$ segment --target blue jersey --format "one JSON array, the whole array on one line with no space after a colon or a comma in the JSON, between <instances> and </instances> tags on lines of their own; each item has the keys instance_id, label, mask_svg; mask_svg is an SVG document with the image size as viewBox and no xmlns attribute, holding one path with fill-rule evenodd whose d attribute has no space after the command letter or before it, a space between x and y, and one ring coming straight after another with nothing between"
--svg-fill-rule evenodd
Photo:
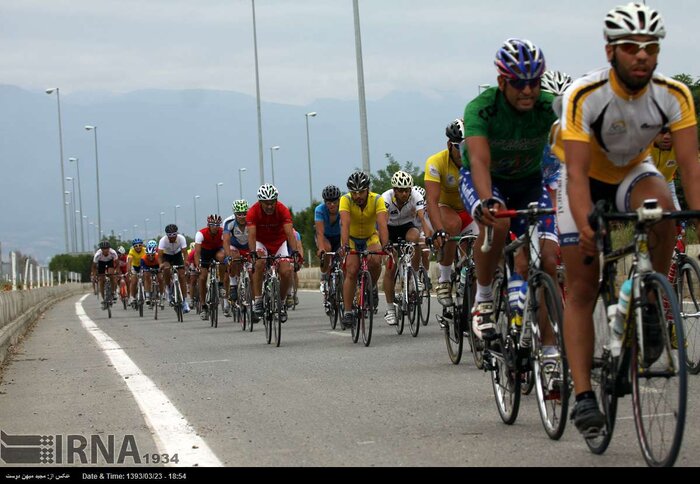
<instances>
[{"instance_id":1,"label":"blue jersey","mask_svg":"<svg viewBox=\"0 0 700 484\"><path fill-rule=\"evenodd\" d=\"M339 213L335 224L331 224L330 219L330 213L325 203L321 203L316 207L315 212L315 221L322 221L324 224L324 234L327 238L331 237L340 236L340 218Z\"/></svg>"},{"instance_id":2,"label":"blue jersey","mask_svg":"<svg viewBox=\"0 0 700 484\"><path fill-rule=\"evenodd\" d=\"M561 164L560 160L551 153L551 144L546 144L543 151L542 162L542 177L544 185L552 189L557 189L559 180Z\"/></svg>"}]
</instances>

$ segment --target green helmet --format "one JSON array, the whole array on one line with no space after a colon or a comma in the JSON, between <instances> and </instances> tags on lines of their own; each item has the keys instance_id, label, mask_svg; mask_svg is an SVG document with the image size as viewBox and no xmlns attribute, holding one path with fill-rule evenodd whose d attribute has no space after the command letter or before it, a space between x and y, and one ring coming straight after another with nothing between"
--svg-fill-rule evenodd
<instances>
[{"instance_id":1,"label":"green helmet","mask_svg":"<svg viewBox=\"0 0 700 484\"><path fill-rule=\"evenodd\" d=\"M240 213L247 212L249 207L248 203L245 199L241 199L239 200L235 200L232 204L232 209L234 213Z\"/></svg>"}]
</instances>

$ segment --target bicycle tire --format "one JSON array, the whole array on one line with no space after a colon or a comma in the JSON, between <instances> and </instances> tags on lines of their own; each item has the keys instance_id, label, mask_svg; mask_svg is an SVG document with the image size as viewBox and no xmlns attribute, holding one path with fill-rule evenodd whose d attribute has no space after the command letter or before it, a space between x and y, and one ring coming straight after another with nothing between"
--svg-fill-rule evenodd
<instances>
[{"instance_id":1,"label":"bicycle tire","mask_svg":"<svg viewBox=\"0 0 700 484\"><path fill-rule=\"evenodd\" d=\"M584 439L592 453L599 455L605 452L613 436L615 425L618 399L615 388L613 359L607 346L610 340L610 330L608 322L607 311L603 298L599 295L594 309L593 316L595 335L593 359L591 373L592 390L596 393L600 407L606 421L604 430L597 437Z\"/></svg>"},{"instance_id":2,"label":"bicycle tire","mask_svg":"<svg viewBox=\"0 0 700 484\"><path fill-rule=\"evenodd\" d=\"M276 347L279 347L281 342L281 330L283 307L283 302L281 298L281 291L279 279L275 278L272 281L272 317L271 321L275 344Z\"/></svg>"},{"instance_id":3,"label":"bicycle tire","mask_svg":"<svg viewBox=\"0 0 700 484\"><path fill-rule=\"evenodd\" d=\"M639 306L635 305L636 320L642 320L642 336L637 330L635 344L632 345L631 371L632 385L632 397L635 425L641 450L647 464L653 467L665 467L674 465L681 446L685 424L687 401L687 371L682 321L674 290L665 276L653 272L645 275L640 282ZM660 354L653 350L657 345L661 348ZM655 296L650 301L649 294L652 290ZM653 344L658 338L660 345Z\"/></svg>"},{"instance_id":4,"label":"bicycle tire","mask_svg":"<svg viewBox=\"0 0 700 484\"><path fill-rule=\"evenodd\" d=\"M105 304L108 314L108 319L109 317L111 320L112 314L111 308L112 304L112 298L113 294L111 286L110 278L106 276L104 284Z\"/></svg>"},{"instance_id":5,"label":"bicycle tire","mask_svg":"<svg viewBox=\"0 0 700 484\"><path fill-rule=\"evenodd\" d=\"M457 365L460 363L463 351L463 333L460 329L460 326L457 320L458 307L451 305L452 311L445 307L443 307L442 321L443 326L443 332L449 358L453 365Z\"/></svg>"},{"instance_id":6,"label":"bicycle tire","mask_svg":"<svg viewBox=\"0 0 700 484\"><path fill-rule=\"evenodd\" d=\"M265 327L265 339L268 345L272 340L272 312L271 305L270 288L270 284L269 280L263 283L263 320Z\"/></svg>"},{"instance_id":7,"label":"bicycle tire","mask_svg":"<svg viewBox=\"0 0 700 484\"><path fill-rule=\"evenodd\" d=\"M363 342L365 347L369 346L371 341L372 333L374 309L373 290L373 284L370 272L368 271L363 271L362 276L365 280L364 289L365 292L363 300L363 306L361 310L362 313L366 313L367 316L362 318L361 330Z\"/></svg>"},{"instance_id":8,"label":"bicycle tire","mask_svg":"<svg viewBox=\"0 0 700 484\"><path fill-rule=\"evenodd\" d=\"M533 371L527 373L533 376L540 416L546 433L553 440L560 440L566 427L569 397L568 362L566 358L563 337L563 311L561 298L554 280L546 273L542 272L532 279L528 287L528 295L526 299L530 301L523 324L533 324L532 352L533 356ZM560 356L559 363L553 371L544 372L543 359L543 343L540 338L541 334L537 323L546 319L554 336L556 345ZM541 317L537 310L543 306L547 312ZM542 289L541 296L537 289Z\"/></svg>"},{"instance_id":9,"label":"bicycle tire","mask_svg":"<svg viewBox=\"0 0 700 484\"><path fill-rule=\"evenodd\" d=\"M475 365L477 369L483 369L484 365L484 342L477 337L472 330L471 323L471 312L476 292L476 286L473 271L471 269L465 281L463 300L460 313L461 315L460 323L463 336L466 332L467 338Z\"/></svg>"},{"instance_id":10,"label":"bicycle tire","mask_svg":"<svg viewBox=\"0 0 700 484\"><path fill-rule=\"evenodd\" d=\"M490 372L492 387L498 412L503 422L508 425L512 425L518 417L521 395L521 387L520 373L517 368L517 351L515 343L509 333L510 314L504 279L498 276L494 279L495 299L495 308L494 317L496 322L498 337L496 341L501 354L492 352L492 368ZM494 342L490 342L492 349Z\"/></svg>"},{"instance_id":11,"label":"bicycle tire","mask_svg":"<svg viewBox=\"0 0 700 484\"><path fill-rule=\"evenodd\" d=\"M183 316L182 303L182 295L181 288L179 282L179 278L174 278L173 286L174 298L174 307L177 317L177 322L184 322Z\"/></svg>"},{"instance_id":12,"label":"bicycle tire","mask_svg":"<svg viewBox=\"0 0 700 484\"><path fill-rule=\"evenodd\" d=\"M420 303L418 310L419 316L421 320L421 324L425 327L428 323L430 314L431 299L430 290L430 283L428 274L425 268L421 266L418 273L419 279L423 284L423 291L421 292Z\"/></svg>"},{"instance_id":13,"label":"bicycle tire","mask_svg":"<svg viewBox=\"0 0 700 484\"><path fill-rule=\"evenodd\" d=\"M327 310L327 314L329 318L331 329L335 330L337 325L338 311L335 301L336 295L336 276L332 273L328 275L324 297L327 306L323 310Z\"/></svg>"},{"instance_id":14,"label":"bicycle tire","mask_svg":"<svg viewBox=\"0 0 700 484\"><path fill-rule=\"evenodd\" d=\"M253 296L251 282L250 278L246 276L246 290L245 294L246 302L246 313L248 325L248 331L252 333L254 326L253 317L252 313L253 309Z\"/></svg>"},{"instance_id":15,"label":"bicycle tire","mask_svg":"<svg viewBox=\"0 0 700 484\"><path fill-rule=\"evenodd\" d=\"M343 288L344 284L344 276L342 272L338 271L336 279L335 288L335 311L337 315L336 322L342 319L345 313L344 304ZM338 326L337 325L332 328L334 329Z\"/></svg>"},{"instance_id":16,"label":"bicycle tire","mask_svg":"<svg viewBox=\"0 0 700 484\"><path fill-rule=\"evenodd\" d=\"M700 265L692 258L685 256L682 260L677 274L675 287L684 327L686 360L689 372L694 375L700 374L700 299L698 295L700 290Z\"/></svg>"},{"instance_id":17,"label":"bicycle tire","mask_svg":"<svg viewBox=\"0 0 700 484\"><path fill-rule=\"evenodd\" d=\"M406 306L406 301L404 301L404 288L405 282L401 274L402 270L400 263L394 276L394 300L393 305L394 305L397 323L394 328L399 336L403 333L406 312L404 310Z\"/></svg>"},{"instance_id":18,"label":"bicycle tire","mask_svg":"<svg viewBox=\"0 0 700 484\"><path fill-rule=\"evenodd\" d=\"M411 334L414 338L418 336L421 323L420 318L418 315L418 308L420 304L420 295L418 289L418 280L415 272L413 268L409 266L406 274L407 276L407 304L409 327L411 331Z\"/></svg>"}]
</instances>

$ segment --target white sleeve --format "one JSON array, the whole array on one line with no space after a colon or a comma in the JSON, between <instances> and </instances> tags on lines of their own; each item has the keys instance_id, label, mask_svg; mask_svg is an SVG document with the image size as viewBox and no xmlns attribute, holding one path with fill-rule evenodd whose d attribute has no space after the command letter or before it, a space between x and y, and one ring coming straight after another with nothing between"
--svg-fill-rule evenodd
<instances>
[{"instance_id":1,"label":"white sleeve","mask_svg":"<svg viewBox=\"0 0 700 484\"><path fill-rule=\"evenodd\" d=\"M100 253L101 255L101 250L99 250L94 254L93 261L95 263L97 263L99 259Z\"/></svg>"},{"instance_id":2,"label":"white sleeve","mask_svg":"<svg viewBox=\"0 0 700 484\"><path fill-rule=\"evenodd\" d=\"M160 239L158 248L161 250L166 250L167 236L165 237L163 237Z\"/></svg>"},{"instance_id":3,"label":"white sleeve","mask_svg":"<svg viewBox=\"0 0 700 484\"><path fill-rule=\"evenodd\" d=\"M200 244L204 241L204 237L202 233L198 231L195 236L195 243Z\"/></svg>"},{"instance_id":4,"label":"white sleeve","mask_svg":"<svg viewBox=\"0 0 700 484\"><path fill-rule=\"evenodd\" d=\"M178 235L178 240L180 243L180 248L183 250L187 248L187 243L186 239L183 235L179 234Z\"/></svg>"}]
</instances>

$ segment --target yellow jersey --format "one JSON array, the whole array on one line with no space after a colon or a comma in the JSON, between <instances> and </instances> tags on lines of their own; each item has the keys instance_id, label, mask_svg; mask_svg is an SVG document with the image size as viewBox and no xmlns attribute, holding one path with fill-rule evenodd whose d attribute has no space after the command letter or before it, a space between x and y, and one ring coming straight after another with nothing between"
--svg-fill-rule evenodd
<instances>
[{"instance_id":1,"label":"yellow jersey","mask_svg":"<svg viewBox=\"0 0 700 484\"><path fill-rule=\"evenodd\" d=\"M131 266L134 267L140 267L140 262L142 257L145 257L146 253L146 251L145 247L142 247L141 252L137 252L133 246L129 251L128 256L131 257Z\"/></svg>"},{"instance_id":2,"label":"yellow jersey","mask_svg":"<svg viewBox=\"0 0 700 484\"><path fill-rule=\"evenodd\" d=\"M666 180L668 182L672 182L677 168L676 156L673 148L670 150L662 150L655 146L652 146L651 151L651 158L655 166Z\"/></svg>"},{"instance_id":3,"label":"yellow jersey","mask_svg":"<svg viewBox=\"0 0 700 484\"><path fill-rule=\"evenodd\" d=\"M339 212L349 212L350 218L349 237L357 239L368 239L377 231L376 224L378 213L387 212L384 201L380 195L373 192L369 192L367 202L363 210L353 201L350 193L343 195L340 200Z\"/></svg>"},{"instance_id":4,"label":"yellow jersey","mask_svg":"<svg viewBox=\"0 0 700 484\"><path fill-rule=\"evenodd\" d=\"M448 206L458 211L465 210L459 194L459 168L452 163L449 157L449 150L446 149L429 157L426 162L425 169L424 181L436 182L440 184L440 193L439 204Z\"/></svg>"}]
</instances>

